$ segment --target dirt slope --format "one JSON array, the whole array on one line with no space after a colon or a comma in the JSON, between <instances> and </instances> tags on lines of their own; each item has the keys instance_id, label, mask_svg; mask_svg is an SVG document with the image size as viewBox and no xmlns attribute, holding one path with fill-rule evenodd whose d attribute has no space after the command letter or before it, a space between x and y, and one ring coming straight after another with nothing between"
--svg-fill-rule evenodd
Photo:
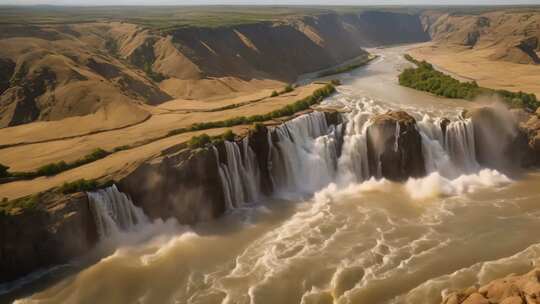
<instances>
[{"instance_id":1,"label":"dirt slope","mask_svg":"<svg viewBox=\"0 0 540 304\"><path fill-rule=\"evenodd\" d=\"M439 44L458 45L477 50L489 50L489 58L493 60L499 60L523 64L536 64L540 63L538 55L540 48L540 11L534 10L499 10L480 14L464 14L454 13L440 14L440 12L425 12L423 20L433 40Z\"/></svg>"},{"instance_id":2,"label":"dirt slope","mask_svg":"<svg viewBox=\"0 0 540 304\"><path fill-rule=\"evenodd\" d=\"M331 66L365 53L361 47L394 43L424 41L428 38L417 15L365 11L358 13L341 14L329 12L278 20L212 27L199 27L187 26L161 30L124 21L69 22L30 24L21 22L4 24L0 37L0 127L12 126L39 120L58 120L69 117L93 115L97 117L116 115L114 127L120 127L138 122L145 116L144 104L155 105L177 98L186 99L205 99L228 96L234 97L262 90L281 88L285 82L292 82L301 74ZM122 117L109 110L120 107L124 110ZM98 128L99 119L88 128L89 132ZM101 111L104 115L94 115Z\"/></svg>"}]
</instances>

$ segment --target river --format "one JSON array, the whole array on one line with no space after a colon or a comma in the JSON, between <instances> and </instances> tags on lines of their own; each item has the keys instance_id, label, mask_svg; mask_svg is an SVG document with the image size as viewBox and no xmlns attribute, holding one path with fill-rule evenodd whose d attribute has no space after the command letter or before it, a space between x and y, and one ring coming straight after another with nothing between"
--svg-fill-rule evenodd
<instances>
[{"instance_id":1,"label":"river","mask_svg":"<svg viewBox=\"0 0 540 304\"><path fill-rule=\"evenodd\" d=\"M329 155L334 128L322 128L304 139L300 149L283 145L280 149L293 149L296 162L278 172L287 180L275 196L237 206L217 221L187 228L171 221L142 222L134 231L115 234L114 245L119 247L105 257L46 287L37 290L15 303L222 303L226 304L301 303L368 303L372 304L395 303L440 303L442 293L449 288L464 288L514 272L525 272L540 260L540 203L540 172L500 172L479 167L475 162L453 162L454 155L447 154L437 140L435 127L438 118L447 117L455 121L455 127L465 131L468 123L458 119L462 109L471 106L467 101L443 99L401 87L396 82L398 71L408 65L401 57L407 46L369 50L381 56L370 65L340 76L343 83L336 94L324 102L322 106L343 108L348 122L341 157ZM426 177L401 183L365 176L361 154L364 124L369 117L389 109L403 109L415 116L422 131L424 148L432 153L426 165L430 174ZM289 131L307 122L290 122ZM461 160L471 156L471 151L461 151Z\"/></svg>"}]
</instances>

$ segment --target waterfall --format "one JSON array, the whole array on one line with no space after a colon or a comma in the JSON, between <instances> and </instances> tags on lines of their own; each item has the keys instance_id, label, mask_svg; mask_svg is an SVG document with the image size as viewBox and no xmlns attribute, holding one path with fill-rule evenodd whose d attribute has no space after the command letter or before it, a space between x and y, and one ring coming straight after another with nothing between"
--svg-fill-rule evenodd
<instances>
[{"instance_id":1,"label":"waterfall","mask_svg":"<svg viewBox=\"0 0 540 304\"><path fill-rule=\"evenodd\" d=\"M240 207L247 203L258 201L260 190L260 175L257 162L256 155L249 146L249 140L247 137L242 140L242 153L238 144L234 142L224 141L224 146L226 154L226 163L221 163L219 159L219 153L214 146L214 152L216 156L218 169L223 188L226 203L228 210Z\"/></svg>"},{"instance_id":2,"label":"waterfall","mask_svg":"<svg viewBox=\"0 0 540 304\"><path fill-rule=\"evenodd\" d=\"M328 127L324 113L320 112L312 112L289 121L274 129L278 141L272 146L272 163L271 174L277 191L283 194L292 193L311 193L323 187L333 180L336 172L337 156L337 143L336 139L337 133L335 127Z\"/></svg>"},{"instance_id":3,"label":"waterfall","mask_svg":"<svg viewBox=\"0 0 540 304\"><path fill-rule=\"evenodd\" d=\"M328 126L325 114L317 111L297 117L278 126L269 129L267 136L269 150L267 162L269 177L276 195L286 198L299 194L311 194L334 182L343 185L362 182L374 177L382 179L382 163L369 164L367 131L375 115L386 113L393 108L363 98L360 102L350 103L345 107L351 111L341 115L343 123L337 126ZM426 170L428 174L436 172L446 178L453 178L478 171L480 167L476 161L473 125L471 119L464 119L453 113L454 121L447 121L441 112L435 113L423 110L410 110L417 121L416 128L420 135L422 144L422 150ZM225 142L225 151L226 159L221 162L217 153L219 173L222 181L227 208L237 208L248 202L257 202L260 189L260 175L257 157L251 149L247 137L241 143ZM400 124L396 122L393 147L393 151L399 151L401 128Z\"/></svg>"},{"instance_id":4,"label":"waterfall","mask_svg":"<svg viewBox=\"0 0 540 304\"><path fill-rule=\"evenodd\" d=\"M218 171L222 185L223 191L224 193L225 203L228 210L233 209L233 199L231 195L231 187L230 180L229 176L230 176L229 172L228 167L220 162L219 154L217 148L214 146L212 146L214 153L216 158Z\"/></svg>"},{"instance_id":5,"label":"waterfall","mask_svg":"<svg viewBox=\"0 0 540 304\"><path fill-rule=\"evenodd\" d=\"M471 173L481 169L476 160L474 137L474 128L470 119L458 119L447 124L445 133L443 135L440 118L433 119L425 114L422 121L418 122L418 126L422 139L423 154L425 161L427 173L438 172L443 176L450 178L454 178L464 173Z\"/></svg>"},{"instance_id":6,"label":"waterfall","mask_svg":"<svg viewBox=\"0 0 540 304\"><path fill-rule=\"evenodd\" d=\"M397 152L399 151L399 145L400 129L400 125L398 121L396 121L395 133L394 135L395 139L394 144L394 151Z\"/></svg>"},{"instance_id":7,"label":"waterfall","mask_svg":"<svg viewBox=\"0 0 540 304\"><path fill-rule=\"evenodd\" d=\"M449 123L446 129L445 140L445 147L454 163L459 166L467 173L473 172L479 169L480 167L476 160L473 123L471 119L467 119L463 120L462 119Z\"/></svg>"},{"instance_id":8,"label":"waterfall","mask_svg":"<svg viewBox=\"0 0 540 304\"><path fill-rule=\"evenodd\" d=\"M371 117L371 113L359 110L349 113L346 118L345 134L343 141L343 145L340 159L338 161L338 182L342 183L359 182L366 180L370 177L370 173L368 160L367 129L369 126L369 118Z\"/></svg>"},{"instance_id":9,"label":"waterfall","mask_svg":"<svg viewBox=\"0 0 540 304\"><path fill-rule=\"evenodd\" d=\"M95 220L98 234L101 239L117 236L122 231L128 231L139 225L149 223L148 219L141 208L135 206L128 196L117 189L116 184L107 188L87 193L90 203L90 208Z\"/></svg>"},{"instance_id":10,"label":"waterfall","mask_svg":"<svg viewBox=\"0 0 540 304\"><path fill-rule=\"evenodd\" d=\"M256 155L250 147L249 144L249 138L245 137L242 141L243 148L243 152L244 178L246 182L246 189L247 201L252 202L257 202L260 191L260 174Z\"/></svg>"}]
</instances>

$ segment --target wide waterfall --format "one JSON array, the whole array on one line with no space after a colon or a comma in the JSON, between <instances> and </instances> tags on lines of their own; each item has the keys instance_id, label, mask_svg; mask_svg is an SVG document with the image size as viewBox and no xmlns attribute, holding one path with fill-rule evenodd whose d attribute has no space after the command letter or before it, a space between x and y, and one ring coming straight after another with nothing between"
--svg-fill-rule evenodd
<instances>
[{"instance_id":1,"label":"wide waterfall","mask_svg":"<svg viewBox=\"0 0 540 304\"><path fill-rule=\"evenodd\" d=\"M382 178L381 163L370 167L368 153L367 131L371 124L371 119L374 115L386 113L389 108L376 104L371 100L364 100L348 106L348 112L341 114L343 123L336 126L327 124L325 113L317 111L297 117L269 130L268 134L269 152L268 166L271 180L274 186L274 195L286 198L296 195L311 194L334 182L340 185L363 182L371 178ZM426 170L428 174L435 172L446 178L455 178L461 175L477 172L481 169L475 155L474 131L471 119L466 119L457 114L452 121L438 117L433 114L417 110L411 113L417 120L417 128L422 140L422 150ZM260 184L260 176L257 165L257 157L250 148L247 136L241 143L225 142L226 160L222 163L218 161L218 165L228 208L234 208L246 203L257 201ZM399 148L400 124L396 123L393 148L396 153Z\"/></svg>"},{"instance_id":2,"label":"wide waterfall","mask_svg":"<svg viewBox=\"0 0 540 304\"><path fill-rule=\"evenodd\" d=\"M128 231L138 225L149 223L149 220L141 208L135 206L128 196L117 189L115 184L107 188L87 193L90 203L90 207L94 217L99 237L102 239L116 236L122 231Z\"/></svg>"}]
</instances>

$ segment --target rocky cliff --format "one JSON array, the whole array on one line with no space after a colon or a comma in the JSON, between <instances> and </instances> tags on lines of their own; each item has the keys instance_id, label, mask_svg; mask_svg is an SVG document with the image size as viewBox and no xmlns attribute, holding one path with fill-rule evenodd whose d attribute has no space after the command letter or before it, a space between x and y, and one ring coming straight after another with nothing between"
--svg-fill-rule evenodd
<instances>
[{"instance_id":1,"label":"rocky cliff","mask_svg":"<svg viewBox=\"0 0 540 304\"><path fill-rule=\"evenodd\" d=\"M476 158L481 165L502 170L506 170L518 167L526 168L540 165L540 145L538 145L538 141L540 130L540 123L538 113L531 114L521 110L509 111L505 109L497 107L481 107L468 112L466 116L471 117L474 125L475 143Z\"/></svg>"},{"instance_id":2,"label":"rocky cliff","mask_svg":"<svg viewBox=\"0 0 540 304\"><path fill-rule=\"evenodd\" d=\"M150 219L176 218L181 224L191 224L214 219L222 215L228 208L226 196L229 185L224 184L223 178L232 184L232 177L224 177L221 171L224 165L233 169L231 144L237 147L236 163L246 160L247 143L253 152L253 164L258 167L257 178L250 181L258 184L254 187L266 197L276 193L272 172L273 168L279 166L271 155L281 139L273 128L257 125L246 134L248 141L238 138L233 142L215 142L199 148L189 148L183 144L166 149L158 156L125 173L115 181L119 189L130 197L135 205L140 206ZM51 191L21 203L20 209L14 208L11 213L0 215L0 282L9 281L39 268L67 262L71 259L84 254L97 242L98 234L87 196L83 193L64 195ZM420 177L426 174L423 146L416 120L404 111L390 111L371 117L366 136L367 153L370 175L397 181L403 181L410 177ZM488 168L507 162L527 166L539 164L540 154L538 147L539 117L523 112L518 120L519 113L501 112L492 108L480 108L466 114L472 118L474 128L476 159ZM325 112L324 116L311 114L322 119L326 125L337 125L343 122L338 112ZM342 134L335 137L336 155L341 154ZM313 120L303 120L305 130L313 128ZM508 127L501 126L502 117L508 120ZM448 121L444 120L441 126L443 132ZM502 158L492 158L500 152Z\"/></svg>"},{"instance_id":3,"label":"rocky cliff","mask_svg":"<svg viewBox=\"0 0 540 304\"><path fill-rule=\"evenodd\" d=\"M416 120L404 111L396 111L376 116L372 119L372 123L367 130L368 144L368 153L370 168L370 172L379 172L380 176L391 180L402 181L410 177L420 177L426 174L422 149L422 140L416 126Z\"/></svg>"},{"instance_id":4,"label":"rocky cliff","mask_svg":"<svg viewBox=\"0 0 540 304\"><path fill-rule=\"evenodd\" d=\"M94 245L97 241L97 234L93 216L91 212L86 194L80 193L69 195L62 195L47 193L34 198L32 202L33 206L26 206L25 210L16 211L11 215L0 214L0 283L12 280L35 270L57 264L63 264L74 258L86 254Z\"/></svg>"}]
</instances>

